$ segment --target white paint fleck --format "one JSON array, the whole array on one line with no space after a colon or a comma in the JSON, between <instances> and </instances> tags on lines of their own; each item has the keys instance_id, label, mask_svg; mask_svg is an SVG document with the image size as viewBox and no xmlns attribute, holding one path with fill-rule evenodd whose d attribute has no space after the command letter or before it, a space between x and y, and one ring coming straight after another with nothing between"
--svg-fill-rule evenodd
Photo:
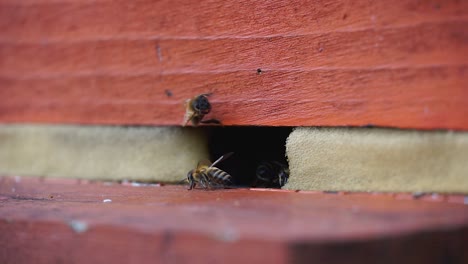
<instances>
[{"instance_id":1,"label":"white paint fleck","mask_svg":"<svg viewBox=\"0 0 468 264\"><path fill-rule=\"evenodd\" d=\"M131 182L131 186L136 187L147 186L147 184L143 183L135 182Z\"/></svg>"},{"instance_id":2,"label":"white paint fleck","mask_svg":"<svg viewBox=\"0 0 468 264\"><path fill-rule=\"evenodd\" d=\"M148 186L154 186L159 187L162 185L159 183L149 183L133 181L123 180L121 184L127 186L137 187Z\"/></svg>"},{"instance_id":3,"label":"white paint fleck","mask_svg":"<svg viewBox=\"0 0 468 264\"><path fill-rule=\"evenodd\" d=\"M464 204L467 204L468 206L468 196L465 196L464 199Z\"/></svg>"},{"instance_id":4,"label":"white paint fleck","mask_svg":"<svg viewBox=\"0 0 468 264\"><path fill-rule=\"evenodd\" d=\"M225 242L233 242L238 241L240 236L238 232L235 229L231 228L226 228L226 229L216 235L217 238Z\"/></svg>"},{"instance_id":5,"label":"white paint fleck","mask_svg":"<svg viewBox=\"0 0 468 264\"><path fill-rule=\"evenodd\" d=\"M153 186L159 187L161 186L158 182L157 184L151 183L138 182L134 181L135 182L131 182L130 185L134 187L138 187Z\"/></svg>"},{"instance_id":6,"label":"white paint fleck","mask_svg":"<svg viewBox=\"0 0 468 264\"><path fill-rule=\"evenodd\" d=\"M103 203L109 203L113 201L110 199L105 199L104 198Z\"/></svg>"},{"instance_id":7,"label":"white paint fleck","mask_svg":"<svg viewBox=\"0 0 468 264\"><path fill-rule=\"evenodd\" d=\"M19 176L15 176L14 178L16 183L20 183L21 181L21 177Z\"/></svg>"},{"instance_id":8,"label":"white paint fleck","mask_svg":"<svg viewBox=\"0 0 468 264\"><path fill-rule=\"evenodd\" d=\"M163 60L161 48L158 44L157 47L157 55L159 62L162 62Z\"/></svg>"},{"instance_id":9,"label":"white paint fleck","mask_svg":"<svg viewBox=\"0 0 468 264\"><path fill-rule=\"evenodd\" d=\"M88 230L88 226L85 222L77 220L73 220L68 223L71 228L72 228L74 232L78 233L82 233L87 231Z\"/></svg>"}]
</instances>

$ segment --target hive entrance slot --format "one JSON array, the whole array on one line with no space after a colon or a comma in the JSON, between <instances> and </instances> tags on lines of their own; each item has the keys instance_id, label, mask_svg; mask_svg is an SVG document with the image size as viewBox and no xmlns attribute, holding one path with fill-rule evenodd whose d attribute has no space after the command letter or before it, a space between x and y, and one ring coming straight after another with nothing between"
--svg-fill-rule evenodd
<instances>
[{"instance_id":1,"label":"hive entrance slot","mask_svg":"<svg viewBox=\"0 0 468 264\"><path fill-rule=\"evenodd\" d=\"M290 127L212 127L209 131L209 147L211 159L215 160L222 155L229 152L235 152L230 158L221 162L218 167L224 170L232 175L237 185L246 186L251 186L254 181L257 168L261 162L268 161L276 161L288 165L285 155L285 148L286 140L292 130Z\"/></svg>"}]
</instances>

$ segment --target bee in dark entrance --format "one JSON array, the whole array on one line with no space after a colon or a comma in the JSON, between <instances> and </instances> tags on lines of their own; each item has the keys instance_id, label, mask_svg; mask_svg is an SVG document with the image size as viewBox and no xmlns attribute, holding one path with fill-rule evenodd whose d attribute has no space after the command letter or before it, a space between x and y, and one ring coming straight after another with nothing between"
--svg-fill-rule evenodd
<instances>
[{"instance_id":1,"label":"bee in dark entrance","mask_svg":"<svg viewBox=\"0 0 468 264\"><path fill-rule=\"evenodd\" d=\"M204 124L220 124L220 121L216 119L203 120L204 116L210 113L211 109L211 105L207 97L212 94L201 94L193 98L186 101L186 112L184 118L184 127L191 121L192 125L196 126L201 123Z\"/></svg>"},{"instance_id":2,"label":"bee in dark entrance","mask_svg":"<svg viewBox=\"0 0 468 264\"><path fill-rule=\"evenodd\" d=\"M199 162L196 169L189 171L187 175L187 179L189 183L189 190L193 189L197 184L206 189L224 188L232 184L232 179L231 175L220 169L215 167L214 166L223 160L231 156L233 152L225 154L212 163L206 160Z\"/></svg>"},{"instance_id":3,"label":"bee in dark entrance","mask_svg":"<svg viewBox=\"0 0 468 264\"><path fill-rule=\"evenodd\" d=\"M267 162L262 162L257 166L256 173L256 177L254 185L256 187L276 188L280 188L285 185L289 177L289 170L288 166L280 162L274 161L269 161Z\"/></svg>"}]
</instances>

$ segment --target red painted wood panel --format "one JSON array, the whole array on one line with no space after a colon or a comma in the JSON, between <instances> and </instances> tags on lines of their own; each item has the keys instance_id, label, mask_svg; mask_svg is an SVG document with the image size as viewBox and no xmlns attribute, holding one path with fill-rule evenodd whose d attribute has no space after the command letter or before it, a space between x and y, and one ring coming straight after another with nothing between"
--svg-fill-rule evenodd
<instances>
[{"instance_id":1,"label":"red painted wood panel","mask_svg":"<svg viewBox=\"0 0 468 264\"><path fill-rule=\"evenodd\" d=\"M49 179L0 177L0 263L79 263L83 262L140 263L170 262L185 263L306 263L315 262L338 263L380 263L384 254L390 256L393 261L407 263L445 263L448 258L453 263L466 263L468 256L466 248L468 240L468 207L461 202L457 204L435 199L425 200L403 200L390 194L351 193L326 194L319 192L270 191L239 189L209 191L196 189L191 191L182 186L158 186L134 187L117 184L60 179ZM106 198L112 202L103 203Z\"/></svg>"},{"instance_id":2,"label":"red painted wood panel","mask_svg":"<svg viewBox=\"0 0 468 264\"><path fill-rule=\"evenodd\" d=\"M250 1L246 0L234 1L226 1L206 0L202 1L166 0L159 1L145 0L131 2L123 0L116 1L104 0L95 1L83 0L60 1L48 0L0 0L2 39L13 41L30 41L76 39L87 40L91 39L128 38L195 38L228 37L238 38L247 37L263 37L343 31L367 28L376 29L392 26L404 27L418 24L467 19L468 2L459 0L435 1L400 0L396 2L365 0L348 1L344 0L327 0L307 1L303 0L281 1Z\"/></svg>"},{"instance_id":3,"label":"red painted wood panel","mask_svg":"<svg viewBox=\"0 0 468 264\"><path fill-rule=\"evenodd\" d=\"M468 85L468 26L468 5L466 1L424 2L409 0L392 3L384 1L299 1L295 2L203 1L140 1L136 2L102 1L64 1L38 0L22 1L1 0L0 6L0 122L36 122L177 125L182 123L185 100L199 93L212 92L213 115L227 125L337 126L348 125L373 125L429 129L433 128L468 129Z\"/></svg>"}]
</instances>

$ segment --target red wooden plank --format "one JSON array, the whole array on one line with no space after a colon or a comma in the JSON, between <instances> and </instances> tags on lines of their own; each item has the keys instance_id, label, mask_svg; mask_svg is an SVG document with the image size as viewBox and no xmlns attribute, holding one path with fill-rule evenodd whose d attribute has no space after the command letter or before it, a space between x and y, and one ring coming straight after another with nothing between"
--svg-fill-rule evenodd
<instances>
[{"instance_id":1,"label":"red wooden plank","mask_svg":"<svg viewBox=\"0 0 468 264\"><path fill-rule=\"evenodd\" d=\"M468 240L468 207L462 204L405 200L397 200L389 195L351 194L333 194L273 191L258 191L242 189L210 191L199 190L187 191L183 186L143 187L134 187L112 184L81 182L74 180L64 180L0 177L0 263L40 263L75 262L152 263L156 262L229 263L269 261L267 263L285 263L293 261L331 260L327 263L351 262L374 263L385 253L392 256L395 261L415 260L427 263L439 263L440 258L449 258L456 263L462 263L468 259L466 247Z\"/></svg>"},{"instance_id":2,"label":"red wooden plank","mask_svg":"<svg viewBox=\"0 0 468 264\"><path fill-rule=\"evenodd\" d=\"M10 76L18 78L33 78L75 75L94 75L109 74L120 75L150 73L171 74L188 74L245 71L257 72L258 67L266 71L277 70L313 71L323 69L347 70L352 69L363 70L370 69L434 67L452 65L467 65L466 56L460 56L468 53L466 24L468 20L468 16L458 21L431 23L400 28L399 27L360 29L342 32L332 31L309 35L268 37L225 38L203 39L174 39L151 40L140 39L76 41L72 42L62 41L53 42L19 43L0 42L0 54L2 58L0 69L3 76Z\"/></svg>"},{"instance_id":3,"label":"red wooden plank","mask_svg":"<svg viewBox=\"0 0 468 264\"><path fill-rule=\"evenodd\" d=\"M0 4L0 28L3 32L0 40L0 122L32 122L178 125L182 122L185 100L199 93L213 92L213 114L227 125L313 126L373 125L426 129L443 128L467 130L468 79L466 72L468 5L462 1L433 3L408 0L391 3L380 1L329 1L285 3L279 1L257 2L227 1L221 3L208 1L198 2L140 1L136 3L72 1L58 2L45 0L17 1L3 0Z\"/></svg>"},{"instance_id":4,"label":"red wooden plank","mask_svg":"<svg viewBox=\"0 0 468 264\"><path fill-rule=\"evenodd\" d=\"M364 0L349 1L343 0L322 0L314 1L294 0L286 2L282 1L213 1L175 1L169 0L157 1L147 0L134 2L122 1L95 1L83 0L65 1L43 0L0 0L0 29L2 33L2 39L10 41L26 41L87 39L138 38L179 38L246 37L250 36L263 37L290 35L298 35L368 28L375 29L391 26L405 27L414 25L467 18L468 3L464 1L429 1L403 0L395 2Z\"/></svg>"},{"instance_id":5,"label":"red wooden plank","mask_svg":"<svg viewBox=\"0 0 468 264\"><path fill-rule=\"evenodd\" d=\"M268 72L259 76L254 73L234 73L207 75L180 75L135 77L115 76L104 76L91 79L78 77L49 80L20 80L2 79L4 86L0 93L3 99L0 105L0 118L4 121L66 122L119 124L124 123L160 124L170 125L182 123L184 111L183 103L189 95L209 91L215 93L212 97L213 115L225 124L298 125L365 125L371 123L375 125L404 127L468 129L468 110L465 106L468 95L468 91L463 81L467 67L443 67L445 68L381 70L367 71L322 71L305 73L287 72ZM166 90L170 90L173 97L167 97ZM338 89L334 88L345 85L348 89Z\"/></svg>"}]
</instances>

